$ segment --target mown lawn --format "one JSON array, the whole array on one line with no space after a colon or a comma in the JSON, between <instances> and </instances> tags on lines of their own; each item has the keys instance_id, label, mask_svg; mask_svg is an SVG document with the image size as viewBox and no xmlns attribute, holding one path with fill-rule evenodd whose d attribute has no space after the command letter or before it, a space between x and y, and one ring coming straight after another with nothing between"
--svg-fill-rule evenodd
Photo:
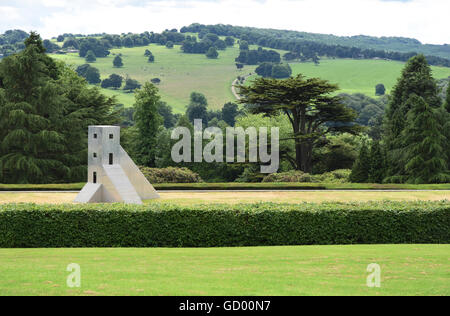
<instances>
[{"instance_id":1,"label":"mown lawn","mask_svg":"<svg viewBox=\"0 0 450 316\"><path fill-rule=\"evenodd\" d=\"M365 245L361 246L317 246L195 249L0 249L0 295L216 295L433 295L450 295L449 245ZM67 273L66 268L71 262L81 266L81 288L71 289L66 286ZM381 288L368 288L366 284L367 266L375 262L381 266Z\"/></svg>"}]
</instances>

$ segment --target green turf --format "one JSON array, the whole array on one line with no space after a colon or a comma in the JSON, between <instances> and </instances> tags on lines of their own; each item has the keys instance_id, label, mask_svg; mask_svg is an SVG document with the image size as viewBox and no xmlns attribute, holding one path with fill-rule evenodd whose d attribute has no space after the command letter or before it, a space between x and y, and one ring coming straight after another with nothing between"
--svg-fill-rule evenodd
<instances>
[{"instance_id":1,"label":"green turf","mask_svg":"<svg viewBox=\"0 0 450 316\"><path fill-rule=\"evenodd\" d=\"M209 59L203 54L183 54L177 44L172 50L154 43L146 47L111 49L111 55L106 58L99 58L91 65L99 69L103 79L114 73L119 74L125 77L128 75L142 83L157 77L162 80L159 88L163 100L173 107L175 112L184 113L185 109L189 102L190 93L194 91L206 94L211 109L220 109L227 102L236 100L231 91L231 85L237 76L254 70L256 66L248 66L242 71L237 70L234 60L239 55L239 49L237 45L224 51L219 51L219 59ZM134 95L118 90L111 90L101 89L108 95L118 95L118 101L130 107L134 102ZM75 54L60 55L52 54L53 58L64 61L71 65L77 66L86 63L84 59ZM114 68L112 63L115 54L123 54L124 68ZM155 56L155 63L148 63L144 53L146 49L150 49Z\"/></svg>"},{"instance_id":2,"label":"green turf","mask_svg":"<svg viewBox=\"0 0 450 316\"><path fill-rule=\"evenodd\" d=\"M363 60L341 59L323 59L318 67L313 63L294 63L290 64L294 75L301 73L309 77L317 77L328 80L339 85L340 89L339 93L362 93L375 98L375 86L380 83L384 84L389 94L400 76L405 64L400 62L380 60ZM433 76L437 79L446 78L450 76L450 68L432 66ZM257 76L251 76L247 84L248 84Z\"/></svg>"},{"instance_id":3,"label":"green turf","mask_svg":"<svg viewBox=\"0 0 450 316\"><path fill-rule=\"evenodd\" d=\"M449 245L365 245L361 246L319 246L195 249L11 249L0 249L0 295L206 295L423 295L450 295ZM66 286L66 279L69 274L65 268L73 262L81 266L81 289L71 289ZM366 287L367 267L371 262L381 265L381 288L370 288Z\"/></svg>"},{"instance_id":4,"label":"green turf","mask_svg":"<svg viewBox=\"0 0 450 316\"><path fill-rule=\"evenodd\" d=\"M406 184L370 184L348 183L179 183L177 184L172 183L168 184L153 184L157 190L293 190L297 189L302 190L450 190L450 183L446 184L424 184L420 185ZM81 190L85 183L73 183L71 184L0 184L0 191L50 191Z\"/></svg>"}]
</instances>

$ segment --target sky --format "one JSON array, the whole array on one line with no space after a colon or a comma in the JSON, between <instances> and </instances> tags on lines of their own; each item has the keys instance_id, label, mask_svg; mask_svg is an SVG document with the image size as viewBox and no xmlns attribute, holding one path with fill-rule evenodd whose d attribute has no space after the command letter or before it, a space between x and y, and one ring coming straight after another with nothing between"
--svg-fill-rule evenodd
<instances>
[{"instance_id":1,"label":"sky","mask_svg":"<svg viewBox=\"0 0 450 316\"><path fill-rule=\"evenodd\" d=\"M415 38L426 44L439 44L450 43L450 0L0 0L0 34L9 29L21 29L27 31L38 31L45 39L65 33L79 33L83 34L106 33L118 34L130 32L139 33L146 31L160 32L166 29L179 28L195 23L210 24L226 24L281 29L348 36L355 35L388 36L397 36Z\"/></svg>"}]
</instances>

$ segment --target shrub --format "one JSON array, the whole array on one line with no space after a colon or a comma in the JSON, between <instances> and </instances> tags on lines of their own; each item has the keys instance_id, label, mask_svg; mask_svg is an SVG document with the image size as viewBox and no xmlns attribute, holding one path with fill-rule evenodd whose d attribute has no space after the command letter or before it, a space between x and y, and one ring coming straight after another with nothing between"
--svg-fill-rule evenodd
<instances>
[{"instance_id":1,"label":"shrub","mask_svg":"<svg viewBox=\"0 0 450 316\"><path fill-rule=\"evenodd\" d=\"M277 173L271 174L267 176L263 179L263 182L274 182L278 183L283 182L312 182L313 179L311 175L307 173L305 173L301 171L289 171L291 172Z\"/></svg>"},{"instance_id":2,"label":"shrub","mask_svg":"<svg viewBox=\"0 0 450 316\"><path fill-rule=\"evenodd\" d=\"M185 168L176 168L172 167L160 169L156 168L140 167L141 170L148 180L152 183L198 183L203 182L200 176L189 169Z\"/></svg>"},{"instance_id":3,"label":"shrub","mask_svg":"<svg viewBox=\"0 0 450 316\"><path fill-rule=\"evenodd\" d=\"M292 171L281 173L270 174L263 179L263 183L264 182L268 183L273 182L277 183L282 182L287 182L310 183L345 183L349 182L349 177L352 170L341 169L317 175L311 175L307 173L300 171Z\"/></svg>"},{"instance_id":4,"label":"shrub","mask_svg":"<svg viewBox=\"0 0 450 316\"><path fill-rule=\"evenodd\" d=\"M183 206L160 204L152 204L141 206L119 204L105 205L54 205L10 204L0 206L0 248L45 248L76 247L217 247L295 245L372 244L427 243L450 243L450 202L412 202L406 203L380 202L376 203L335 204L304 204L294 205L266 203L262 204Z\"/></svg>"},{"instance_id":5,"label":"shrub","mask_svg":"<svg viewBox=\"0 0 450 316\"><path fill-rule=\"evenodd\" d=\"M314 176L314 180L316 180L312 182L334 183L348 183L351 172L351 170L347 169L339 169L341 170L330 171L332 172L327 172L323 174Z\"/></svg>"}]
</instances>

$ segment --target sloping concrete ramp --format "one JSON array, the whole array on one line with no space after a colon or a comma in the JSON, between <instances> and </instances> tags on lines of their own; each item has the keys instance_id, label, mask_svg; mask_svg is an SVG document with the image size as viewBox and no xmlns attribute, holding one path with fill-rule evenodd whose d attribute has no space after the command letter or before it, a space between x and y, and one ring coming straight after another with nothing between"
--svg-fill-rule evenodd
<instances>
[{"instance_id":1,"label":"sloping concrete ramp","mask_svg":"<svg viewBox=\"0 0 450 316\"><path fill-rule=\"evenodd\" d=\"M106 175L112 184L115 190L120 197L121 201L122 201L128 204L143 204L142 200L134 188L124 171L120 165L108 165L103 167Z\"/></svg>"},{"instance_id":2,"label":"sloping concrete ramp","mask_svg":"<svg viewBox=\"0 0 450 316\"><path fill-rule=\"evenodd\" d=\"M120 153L121 159L120 164L131 183L142 200L159 199L160 197L157 192L144 175L140 170L122 147L120 147Z\"/></svg>"},{"instance_id":3,"label":"sloping concrete ramp","mask_svg":"<svg viewBox=\"0 0 450 316\"><path fill-rule=\"evenodd\" d=\"M98 203L102 202L103 199L102 194L102 184L87 183L83 188L78 195L75 200L76 203Z\"/></svg>"}]
</instances>

